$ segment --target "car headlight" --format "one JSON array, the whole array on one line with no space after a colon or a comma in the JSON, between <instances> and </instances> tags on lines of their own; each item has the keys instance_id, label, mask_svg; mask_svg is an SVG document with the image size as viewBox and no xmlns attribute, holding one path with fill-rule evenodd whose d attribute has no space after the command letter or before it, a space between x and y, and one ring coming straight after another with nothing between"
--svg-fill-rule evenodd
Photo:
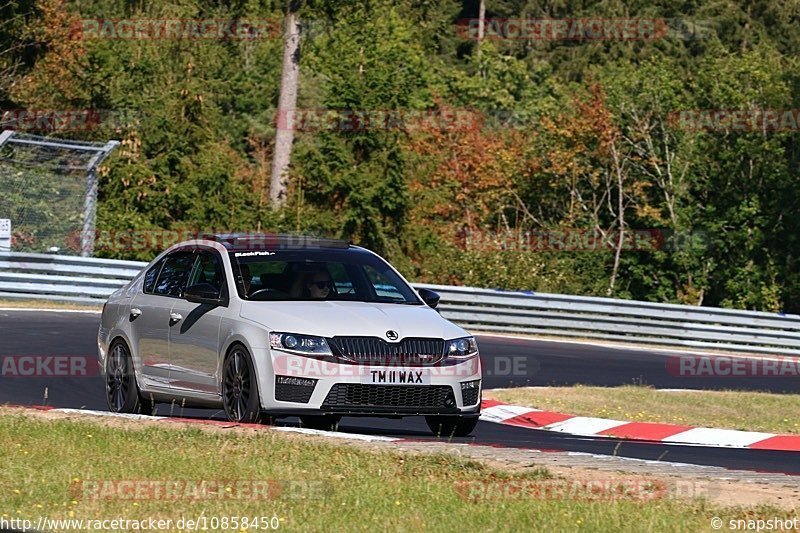
<instances>
[{"instance_id":1,"label":"car headlight","mask_svg":"<svg viewBox=\"0 0 800 533\"><path fill-rule=\"evenodd\" d=\"M445 356L450 359L461 359L465 360L477 356L478 352L477 343L473 337L465 337L448 341L447 341L445 349Z\"/></svg>"},{"instance_id":2,"label":"car headlight","mask_svg":"<svg viewBox=\"0 0 800 533\"><path fill-rule=\"evenodd\" d=\"M326 339L322 337L290 333L271 332L270 335L270 348L301 355L312 356L331 356L332 353Z\"/></svg>"}]
</instances>

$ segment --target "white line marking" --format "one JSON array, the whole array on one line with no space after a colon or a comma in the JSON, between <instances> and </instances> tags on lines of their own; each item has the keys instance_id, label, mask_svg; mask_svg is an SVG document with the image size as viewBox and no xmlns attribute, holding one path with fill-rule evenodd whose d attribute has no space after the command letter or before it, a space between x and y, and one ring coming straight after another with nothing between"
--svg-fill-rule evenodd
<instances>
[{"instance_id":1,"label":"white line marking","mask_svg":"<svg viewBox=\"0 0 800 533\"><path fill-rule=\"evenodd\" d=\"M271 427L274 431L292 432L304 434L344 439L351 439L371 442L374 441L379 441L388 442L402 440L398 438L348 433L318 430L307 428L285 427Z\"/></svg>"},{"instance_id":2,"label":"white line marking","mask_svg":"<svg viewBox=\"0 0 800 533\"><path fill-rule=\"evenodd\" d=\"M681 393L685 392L694 393L721 392L719 391L708 390L694 389L669 388L667 389L656 389L656 391L661 392L676 392Z\"/></svg>"},{"instance_id":3,"label":"white line marking","mask_svg":"<svg viewBox=\"0 0 800 533\"><path fill-rule=\"evenodd\" d=\"M381 441L388 442L402 440L398 438L357 434L317 430L308 428L282 427L278 427L264 426L264 429L269 429L277 431L290 432L328 437L366 441ZM50 411L71 414L78 414L103 417L120 418L134 420L166 421L168 422L173 420L171 417L161 417L135 414L115 413L104 411L75 409L67 408L57 408ZM184 420L175 420L177 422L187 422ZM197 421L201 423L204 421Z\"/></svg>"},{"instance_id":4,"label":"white line marking","mask_svg":"<svg viewBox=\"0 0 800 533\"><path fill-rule=\"evenodd\" d=\"M661 442L681 444L686 443L691 444L724 447L746 448L753 444L774 436L776 435L771 433L750 432L734 430L717 429L709 428L695 428L664 438Z\"/></svg>"},{"instance_id":5,"label":"white line marking","mask_svg":"<svg viewBox=\"0 0 800 533\"><path fill-rule=\"evenodd\" d=\"M110 417L137 420L167 420L167 417L161 417L137 414L115 413L104 411L63 408L57 408L50 411L71 414L80 414L94 416Z\"/></svg>"},{"instance_id":6,"label":"white line marking","mask_svg":"<svg viewBox=\"0 0 800 533\"><path fill-rule=\"evenodd\" d=\"M681 467L700 469L719 469L722 467L715 467L711 466L667 461L645 460L631 457L607 455L596 454L585 452L565 452L570 456L587 456L598 459L607 460L616 460L636 462L647 464L664 466Z\"/></svg>"},{"instance_id":7,"label":"white line marking","mask_svg":"<svg viewBox=\"0 0 800 533\"><path fill-rule=\"evenodd\" d=\"M511 405L498 405L482 409L480 417L483 420L499 423L517 416L524 415L532 412L536 412L539 410L533 408Z\"/></svg>"},{"instance_id":8,"label":"white line marking","mask_svg":"<svg viewBox=\"0 0 800 533\"><path fill-rule=\"evenodd\" d=\"M585 436L592 436L609 429L627 424L628 422L607 419L588 417L576 417L556 423L541 428L550 431L554 431Z\"/></svg>"}]
</instances>

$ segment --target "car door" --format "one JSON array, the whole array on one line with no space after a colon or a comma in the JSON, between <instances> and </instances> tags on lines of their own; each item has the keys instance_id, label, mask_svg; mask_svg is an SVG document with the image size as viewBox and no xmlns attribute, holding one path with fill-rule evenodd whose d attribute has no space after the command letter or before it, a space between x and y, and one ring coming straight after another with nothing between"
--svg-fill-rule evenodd
<instances>
[{"instance_id":1,"label":"car door","mask_svg":"<svg viewBox=\"0 0 800 533\"><path fill-rule=\"evenodd\" d=\"M142 292L138 293L131 302L130 313L132 341L135 345L141 366L141 374L144 386L169 387L169 335L170 313L176 298L181 295L182 286L193 260L193 250L179 250L169 254L146 273Z\"/></svg>"},{"instance_id":2,"label":"car door","mask_svg":"<svg viewBox=\"0 0 800 533\"><path fill-rule=\"evenodd\" d=\"M173 321L169 329L170 363L171 369L170 380L173 387L194 392L219 394L219 332L222 318L228 307L215 305L192 303L181 297L175 301L171 311ZM186 286L190 287L202 283L211 284L217 289L218 295L227 299L228 292L221 255L215 250L200 247L197 252Z\"/></svg>"}]
</instances>

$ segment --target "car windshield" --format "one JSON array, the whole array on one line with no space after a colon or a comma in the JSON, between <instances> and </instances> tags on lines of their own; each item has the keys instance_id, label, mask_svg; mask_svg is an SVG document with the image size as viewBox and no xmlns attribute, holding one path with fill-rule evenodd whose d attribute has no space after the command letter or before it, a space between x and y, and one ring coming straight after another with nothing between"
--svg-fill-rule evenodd
<instances>
[{"instance_id":1,"label":"car windshield","mask_svg":"<svg viewBox=\"0 0 800 533\"><path fill-rule=\"evenodd\" d=\"M382 259L368 252L359 250L304 250L244 251L230 252L231 262L237 282L238 293L243 299L253 301L350 301L422 305L414 290Z\"/></svg>"}]
</instances>

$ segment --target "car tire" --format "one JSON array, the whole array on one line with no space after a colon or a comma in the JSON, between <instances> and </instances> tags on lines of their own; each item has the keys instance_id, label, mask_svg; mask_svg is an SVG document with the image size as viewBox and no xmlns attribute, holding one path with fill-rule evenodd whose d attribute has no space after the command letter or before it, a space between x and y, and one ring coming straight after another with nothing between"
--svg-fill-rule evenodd
<instances>
[{"instance_id":1,"label":"car tire","mask_svg":"<svg viewBox=\"0 0 800 533\"><path fill-rule=\"evenodd\" d=\"M437 416L426 416L425 420L431 431L438 437L464 437L469 435L474 429L479 421L478 417Z\"/></svg>"},{"instance_id":2,"label":"car tire","mask_svg":"<svg viewBox=\"0 0 800 533\"><path fill-rule=\"evenodd\" d=\"M106 360L105 379L106 399L111 412L119 413L153 415L153 401L143 398L137 384L131 354L125 342L120 339L111 344Z\"/></svg>"},{"instance_id":3,"label":"car tire","mask_svg":"<svg viewBox=\"0 0 800 533\"><path fill-rule=\"evenodd\" d=\"M225 358L222 375L222 394L224 411L230 421L240 423L258 423L262 420L258 387L255 369L250 356L246 349L240 345L235 345Z\"/></svg>"},{"instance_id":4,"label":"car tire","mask_svg":"<svg viewBox=\"0 0 800 533\"><path fill-rule=\"evenodd\" d=\"M342 416L326 415L306 415L300 417L301 426L307 428L328 431L336 431Z\"/></svg>"}]
</instances>

